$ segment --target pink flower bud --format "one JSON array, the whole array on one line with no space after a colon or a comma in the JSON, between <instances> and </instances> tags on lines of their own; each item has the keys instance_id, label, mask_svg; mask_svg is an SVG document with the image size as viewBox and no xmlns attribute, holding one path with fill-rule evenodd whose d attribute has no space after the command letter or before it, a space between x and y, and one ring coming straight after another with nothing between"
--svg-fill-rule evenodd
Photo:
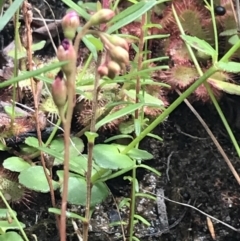
<instances>
[{"instance_id":1,"label":"pink flower bud","mask_svg":"<svg viewBox=\"0 0 240 241\"><path fill-rule=\"evenodd\" d=\"M76 66L76 62L77 56L74 48L71 41L64 39L62 43L59 47L57 52L57 56L60 62L61 61L68 61L70 62L63 66L62 65L62 69L66 76L70 75L74 70L75 72Z\"/></svg>"},{"instance_id":2,"label":"pink flower bud","mask_svg":"<svg viewBox=\"0 0 240 241\"><path fill-rule=\"evenodd\" d=\"M98 67L98 73L100 76L101 77L109 75L108 74L108 70L107 66L103 65L102 65Z\"/></svg>"},{"instance_id":3,"label":"pink flower bud","mask_svg":"<svg viewBox=\"0 0 240 241\"><path fill-rule=\"evenodd\" d=\"M114 61L110 61L107 66L108 68L108 74L107 76L112 79L114 79L117 74L118 76L121 70L120 66L119 65L119 64Z\"/></svg>"},{"instance_id":4,"label":"pink flower bud","mask_svg":"<svg viewBox=\"0 0 240 241\"><path fill-rule=\"evenodd\" d=\"M113 11L109 9L102 9L98 11L93 15L92 15L89 21L90 22L92 26L95 25L97 25L109 22L115 15L114 11Z\"/></svg>"},{"instance_id":5,"label":"pink flower bud","mask_svg":"<svg viewBox=\"0 0 240 241\"><path fill-rule=\"evenodd\" d=\"M55 105L59 108L65 107L63 106L65 105L67 98L67 88L65 82L64 78L63 80L63 74L61 70L56 77L52 84L52 94Z\"/></svg>"},{"instance_id":6,"label":"pink flower bud","mask_svg":"<svg viewBox=\"0 0 240 241\"><path fill-rule=\"evenodd\" d=\"M74 11L70 11L63 17L62 21L62 25L63 31L65 38L72 40L75 36L77 29L80 25L80 20L78 14Z\"/></svg>"},{"instance_id":7,"label":"pink flower bud","mask_svg":"<svg viewBox=\"0 0 240 241\"><path fill-rule=\"evenodd\" d=\"M109 54L113 60L117 62L120 66L122 63L127 64L129 63L129 55L128 51L123 48L119 46L114 46L113 48L109 49Z\"/></svg>"},{"instance_id":8,"label":"pink flower bud","mask_svg":"<svg viewBox=\"0 0 240 241\"><path fill-rule=\"evenodd\" d=\"M129 46L128 42L124 39L120 37L117 35L109 35L107 34L105 35L112 44L116 46L120 46L121 47L127 51L129 51Z\"/></svg>"}]
</instances>

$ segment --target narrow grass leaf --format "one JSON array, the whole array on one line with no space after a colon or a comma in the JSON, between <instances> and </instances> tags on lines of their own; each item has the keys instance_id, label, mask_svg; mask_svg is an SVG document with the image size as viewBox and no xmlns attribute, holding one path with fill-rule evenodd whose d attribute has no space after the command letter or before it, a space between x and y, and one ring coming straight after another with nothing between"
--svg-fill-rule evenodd
<instances>
[{"instance_id":1,"label":"narrow grass leaf","mask_svg":"<svg viewBox=\"0 0 240 241\"><path fill-rule=\"evenodd\" d=\"M116 23L109 27L107 33L112 33L117 30L126 25L134 21L148 11L154 6L158 3L157 2L156 0L151 0L151 1L144 2L146 1L142 1L129 7L125 10L121 12L113 18L110 22L111 23Z\"/></svg>"},{"instance_id":2,"label":"narrow grass leaf","mask_svg":"<svg viewBox=\"0 0 240 241\"><path fill-rule=\"evenodd\" d=\"M208 43L207 42L196 37L191 36L187 35L181 35L181 37L187 44L196 49L199 51L203 52L205 54L210 56L214 56L216 53L215 49Z\"/></svg>"},{"instance_id":3,"label":"narrow grass leaf","mask_svg":"<svg viewBox=\"0 0 240 241\"><path fill-rule=\"evenodd\" d=\"M138 164L138 169L139 167L144 168L158 175L159 176L162 174L155 169L151 167L144 164L140 164L139 166Z\"/></svg>"},{"instance_id":4,"label":"narrow grass leaf","mask_svg":"<svg viewBox=\"0 0 240 241\"><path fill-rule=\"evenodd\" d=\"M154 39L158 39L167 38L171 35L167 34L163 35L162 34L160 35L155 35L147 36L143 38L145 40L143 41Z\"/></svg>"},{"instance_id":5,"label":"narrow grass leaf","mask_svg":"<svg viewBox=\"0 0 240 241\"><path fill-rule=\"evenodd\" d=\"M86 10L81 7L77 4L75 3L71 0L62 0L62 2L63 2L72 9L74 10L82 17L86 20L89 20L91 16L86 12Z\"/></svg>"},{"instance_id":6,"label":"narrow grass leaf","mask_svg":"<svg viewBox=\"0 0 240 241\"><path fill-rule=\"evenodd\" d=\"M65 62L58 62L44 67L33 71L27 72L22 75L12 78L9 80L5 81L1 83L0 84L0 88L6 87L13 84L30 78L33 77L37 76L52 70L60 67L69 62L67 61L63 61Z\"/></svg>"},{"instance_id":7,"label":"narrow grass leaf","mask_svg":"<svg viewBox=\"0 0 240 241\"><path fill-rule=\"evenodd\" d=\"M226 93L236 95L240 95L240 86L235 84L221 81L217 80L210 79L212 80L208 80L209 83L216 88L225 92Z\"/></svg>"},{"instance_id":8,"label":"narrow grass leaf","mask_svg":"<svg viewBox=\"0 0 240 241\"><path fill-rule=\"evenodd\" d=\"M227 62L221 62L221 61L216 64L216 65L218 69L224 71L234 73L239 73L240 71L240 63L236 62L231 62L233 61Z\"/></svg>"},{"instance_id":9,"label":"narrow grass leaf","mask_svg":"<svg viewBox=\"0 0 240 241\"><path fill-rule=\"evenodd\" d=\"M115 140L122 139L127 139L125 138L129 139L133 139L134 138L130 135L122 134L118 135L116 135L112 137L105 140L104 143L108 143Z\"/></svg>"},{"instance_id":10,"label":"narrow grass leaf","mask_svg":"<svg viewBox=\"0 0 240 241\"><path fill-rule=\"evenodd\" d=\"M122 117L123 116L128 115L132 113L136 110L142 107L143 105L143 103L139 103L135 104L131 104L118 111L114 112L114 113L107 116L100 121L96 124L96 129L98 129L102 126L106 124L111 122L112 121Z\"/></svg>"},{"instance_id":11,"label":"narrow grass leaf","mask_svg":"<svg viewBox=\"0 0 240 241\"><path fill-rule=\"evenodd\" d=\"M72 212L66 211L66 214L67 218L72 218L80 220L84 222L87 222L87 219L86 218L81 216L77 214ZM48 211L50 213L55 213L53 214L61 215L61 210L56 208L49 208Z\"/></svg>"},{"instance_id":12,"label":"narrow grass leaf","mask_svg":"<svg viewBox=\"0 0 240 241\"><path fill-rule=\"evenodd\" d=\"M8 23L15 13L19 8L23 2L25 0L15 0L9 7L4 14L0 19L1 19L0 24L0 30L1 32L7 23Z\"/></svg>"},{"instance_id":13,"label":"narrow grass leaf","mask_svg":"<svg viewBox=\"0 0 240 241\"><path fill-rule=\"evenodd\" d=\"M135 213L134 218L139 220L140 221L144 224L148 226L152 226L151 225L146 219L139 215L136 214Z\"/></svg>"}]
</instances>

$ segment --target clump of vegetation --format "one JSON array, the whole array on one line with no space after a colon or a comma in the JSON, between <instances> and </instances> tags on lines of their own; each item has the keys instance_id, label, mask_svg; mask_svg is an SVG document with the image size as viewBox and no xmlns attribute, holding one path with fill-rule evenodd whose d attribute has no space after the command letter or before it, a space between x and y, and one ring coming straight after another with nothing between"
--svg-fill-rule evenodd
<instances>
[{"instance_id":1,"label":"clump of vegetation","mask_svg":"<svg viewBox=\"0 0 240 241\"><path fill-rule=\"evenodd\" d=\"M164 5L164 1L135 2L116 15L118 1L110 8L106 8L97 3L91 11L68 0L63 0L71 9L66 13L61 21L64 37L56 50L57 59L52 60L36 70L32 63L34 50L32 41L31 24L31 7L25 0L22 6L26 31L26 42L24 46L19 42L18 25L15 23L15 44L13 77L0 83L0 88L11 96L11 104L2 103L1 124L2 150L16 154L3 162L3 167L7 170L17 173L19 184L12 178L10 172L1 172L0 193L4 203L12 216L17 220L8 202L22 202L28 193L27 189L37 192L50 192L52 204L50 211L56 215L61 241L66 241L66 222L69 217L80 220L82 224L83 241L87 241L92 211L96 205L104 201L109 196L109 189L105 181L124 175L131 170L131 176L123 177L131 182L131 195L127 203L130 212L127 231L130 241L134 239L134 226L137 220L148 226L149 222L135 213L136 196L143 196L156 200L155 196L139 192L136 170L141 167L160 176L159 172L144 162L153 158L152 154L138 148L140 141L147 136L160 140L162 138L151 133L154 128L165 120L172 111L190 95L194 101L208 102L211 100L218 109L217 99L221 97L223 91L232 94L240 94L239 87L233 83L232 75L239 72L240 63L230 60L240 46L240 41L232 42L232 37L225 37L219 42L219 31L225 36L230 35L228 31L236 28L231 1L221 1L221 5L227 12L216 15L216 6L207 2L188 0L181 2L175 0ZM85 206L85 217L72 213L66 215L67 203ZM79 47L82 40L91 52L81 67L78 60L82 53ZM175 90L183 92L173 103L169 103L167 95ZM159 43L162 49L159 56L153 58L150 47ZM112 133L105 142L96 144L96 140L103 133ZM15 18L19 17L18 12L22 2L11 4L10 9L16 13ZM56 204L55 195L57 189L61 195L61 208ZM0 26L0 31L10 20L6 12L2 18L4 24ZM10 139L15 140L18 151L8 145ZM29 80L27 86L18 88L22 80ZM24 238L28 239L19 222L18 226ZM43 132L50 126L51 130L45 139ZM239 148L231 132L229 132L239 154ZM20 74L19 58L24 66ZM27 138L26 132L36 134ZM120 140L124 140L125 145L117 143ZM84 134L86 138L86 143L81 138ZM228 127L226 120L222 117L224 124ZM19 111L20 105L26 112ZM21 94L16 94L19 89ZM80 17L84 19L84 25ZM18 137L21 141L17 142Z\"/></svg>"}]
</instances>

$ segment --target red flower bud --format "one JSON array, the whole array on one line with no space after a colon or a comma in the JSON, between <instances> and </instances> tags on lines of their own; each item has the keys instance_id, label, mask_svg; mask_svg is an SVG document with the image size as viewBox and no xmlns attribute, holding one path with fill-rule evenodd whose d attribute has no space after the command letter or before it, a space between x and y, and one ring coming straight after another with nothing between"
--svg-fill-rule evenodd
<instances>
[{"instance_id":1,"label":"red flower bud","mask_svg":"<svg viewBox=\"0 0 240 241\"><path fill-rule=\"evenodd\" d=\"M114 61L110 61L107 66L108 68L108 74L107 76L112 79L114 79L117 74L118 76L121 70L120 66L119 65L119 64Z\"/></svg>"},{"instance_id":2,"label":"red flower bud","mask_svg":"<svg viewBox=\"0 0 240 241\"><path fill-rule=\"evenodd\" d=\"M65 107L63 106L65 105L67 98L67 88L65 82L64 78L63 80L63 75L61 71L60 71L58 75L55 78L55 79L52 84L52 94L55 105L59 108Z\"/></svg>"},{"instance_id":3,"label":"red flower bud","mask_svg":"<svg viewBox=\"0 0 240 241\"><path fill-rule=\"evenodd\" d=\"M117 62L120 66L122 63L127 64L129 63L129 55L128 51L123 48L119 46L114 46L113 48L109 49L109 54L113 60Z\"/></svg>"},{"instance_id":4,"label":"red flower bud","mask_svg":"<svg viewBox=\"0 0 240 241\"><path fill-rule=\"evenodd\" d=\"M108 74L108 70L107 66L103 65L102 65L98 67L98 73L100 76L101 77L109 75Z\"/></svg>"},{"instance_id":5,"label":"red flower bud","mask_svg":"<svg viewBox=\"0 0 240 241\"><path fill-rule=\"evenodd\" d=\"M75 72L76 66L76 62L77 56L74 48L71 41L70 41L66 39L64 41L63 39L62 45L60 45L57 52L57 56L60 62L61 61L68 61L70 62L63 66L62 65L62 69L66 76L70 75L74 70Z\"/></svg>"},{"instance_id":6,"label":"red flower bud","mask_svg":"<svg viewBox=\"0 0 240 241\"><path fill-rule=\"evenodd\" d=\"M98 11L93 15L92 15L89 21L90 22L92 26L95 25L97 25L109 22L115 15L114 11L113 11L109 9L102 9Z\"/></svg>"},{"instance_id":7,"label":"red flower bud","mask_svg":"<svg viewBox=\"0 0 240 241\"><path fill-rule=\"evenodd\" d=\"M62 21L62 25L64 36L68 39L72 40L75 36L77 29L80 25L80 20L78 14L74 11L70 11L63 17Z\"/></svg>"}]
</instances>

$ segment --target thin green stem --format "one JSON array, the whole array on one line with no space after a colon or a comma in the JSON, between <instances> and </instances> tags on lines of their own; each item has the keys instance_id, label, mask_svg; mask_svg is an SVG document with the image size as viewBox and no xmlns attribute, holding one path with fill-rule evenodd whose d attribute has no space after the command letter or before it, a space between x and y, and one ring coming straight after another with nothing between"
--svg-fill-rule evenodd
<instances>
[{"instance_id":1,"label":"thin green stem","mask_svg":"<svg viewBox=\"0 0 240 241\"><path fill-rule=\"evenodd\" d=\"M14 17L14 41L15 45L14 54L14 77L17 77L18 75L19 64L18 55L18 51L21 51L22 47L19 34L19 9L18 9L15 14ZM12 125L13 125L15 118L15 104L13 104L12 107L11 121ZM12 98L15 102L16 100L16 91L17 83L14 83L13 88L13 94ZM12 0L11 3L12 5Z\"/></svg>"},{"instance_id":2,"label":"thin green stem","mask_svg":"<svg viewBox=\"0 0 240 241\"><path fill-rule=\"evenodd\" d=\"M235 137L224 115L210 87L207 81L205 81L204 84L205 88L206 88L211 99L221 119L234 146L239 157L240 157L240 149ZM202 71L194 53L191 47L187 43L186 45L188 50L191 57L198 72L200 76L203 76L203 71ZM180 22L173 6L173 13L176 20L181 34L184 35L185 35L185 33ZM211 0L211 12L213 15L214 18L213 4L213 1ZM218 42L215 42L216 46L218 46ZM217 32L215 32L214 35L217 36ZM217 31L216 28L215 31Z\"/></svg>"},{"instance_id":3,"label":"thin green stem","mask_svg":"<svg viewBox=\"0 0 240 241\"><path fill-rule=\"evenodd\" d=\"M182 103L184 99L188 97L193 91L205 81L216 72L219 70L214 66L213 66L207 70L203 76L202 76L195 82L181 95L166 109L164 110L162 114L149 125L146 129L141 132L139 136L134 139L122 152L124 154L125 154L132 149L149 133L167 117L174 109Z\"/></svg>"},{"instance_id":4,"label":"thin green stem","mask_svg":"<svg viewBox=\"0 0 240 241\"><path fill-rule=\"evenodd\" d=\"M229 125L220 107L208 83L206 81L205 86L207 88L208 94L209 94L214 105L221 119L228 134L234 146L239 157L240 157L240 149L237 141L232 131L232 130Z\"/></svg>"},{"instance_id":5,"label":"thin green stem","mask_svg":"<svg viewBox=\"0 0 240 241\"><path fill-rule=\"evenodd\" d=\"M78 33L75 39L74 44L74 48L76 52L77 54L78 52L78 51L80 43L81 40L86 33L89 28L91 27L91 23L88 21Z\"/></svg>"},{"instance_id":6,"label":"thin green stem","mask_svg":"<svg viewBox=\"0 0 240 241\"><path fill-rule=\"evenodd\" d=\"M20 223L17 218L12 209L5 198L1 191L0 192L0 196L2 200L7 208L11 216L17 224L21 233L25 240L25 241L29 241L28 236L27 238L26 234L23 229Z\"/></svg>"},{"instance_id":7,"label":"thin green stem","mask_svg":"<svg viewBox=\"0 0 240 241\"><path fill-rule=\"evenodd\" d=\"M131 202L130 211L130 215L129 232L129 241L131 241L133 240L134 224L135 204L136 206L136 171L137 167L134 167L133 167L132 172L131 189ZM136 166L136 161L137 160L133 160L135 163L135 165L134 166Z\"/></svg>"}]
</instances>

